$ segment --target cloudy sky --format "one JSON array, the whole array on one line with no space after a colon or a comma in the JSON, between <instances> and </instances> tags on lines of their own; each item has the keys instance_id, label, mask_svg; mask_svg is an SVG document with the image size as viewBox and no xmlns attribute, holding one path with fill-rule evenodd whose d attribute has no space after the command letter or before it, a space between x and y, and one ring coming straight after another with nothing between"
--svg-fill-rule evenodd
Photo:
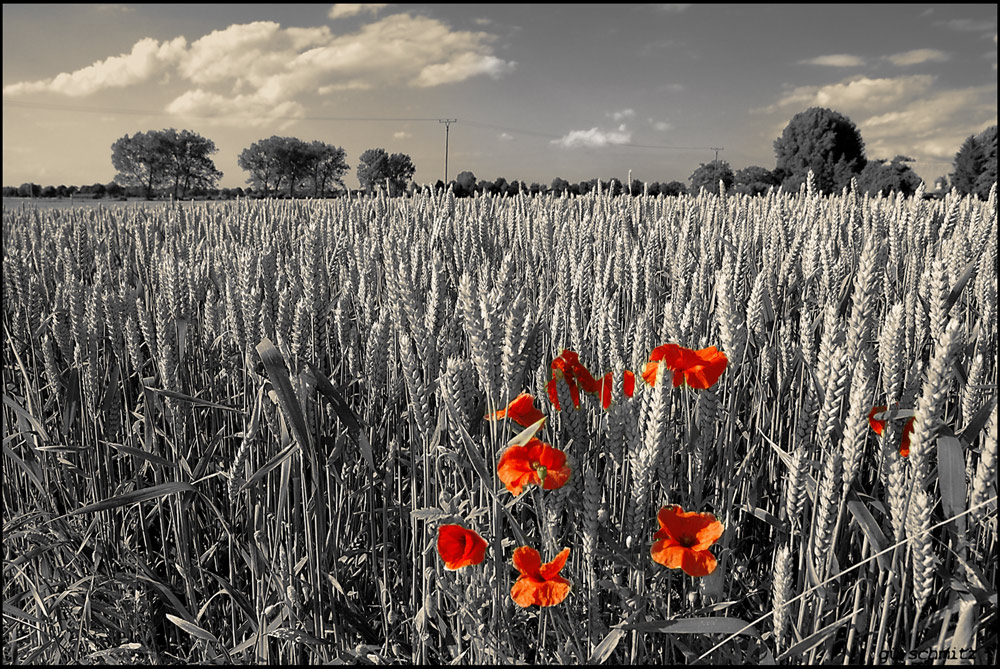
<instances>
[{"instance_id":1,"label":"cloudy sky","mask_svg":"<svg viewBox=\"0 0 1000 669\"><path fill-rule=\"evenodd\" d=\"M411 155L419 184L444 177L445 118L458 119L450 128L449 177L470 169L478 178L549 182L557 176L573 182L596 177L686 182L700 163L712 161L715 146L735 170L754 164L774 168L773 142L794 114L812 106L828 107L848 116L860 128L868 158L913 157L915 171L928 182L951 171L952 158L965 138L997 122L997 10L995 5L441 5L264 5L3 5L3 185L95 183L113 179L110 145L124 134L171 127L191 129L215 141L222 186L244 186L247 175L237 166L238 154L256 140L278 134L343 146L351 169L345 182L355 187L358 155L374 146Z\"/></svg>"}]
</instances>

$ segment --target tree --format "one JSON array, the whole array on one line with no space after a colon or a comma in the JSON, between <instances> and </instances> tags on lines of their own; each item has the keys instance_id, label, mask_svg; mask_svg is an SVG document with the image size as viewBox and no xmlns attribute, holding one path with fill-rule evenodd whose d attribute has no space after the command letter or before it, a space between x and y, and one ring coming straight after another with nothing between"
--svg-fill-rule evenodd
<instances>
[{"instance_id":1,"label":"tree","mask_svg":"<svg viewBox=\"0 0 1000 669\"><path fill-rule=\"evenodd\" d=\"M953 161L954 170L951 175L951 185L964 195L974 192L976 182L982 170L984 159L982 149L974 135L970 135L961 146Z\"/></svg>"},{"instance_id":2,"label":"tree","mask_svg":"<svg viewBox=\"0 0 1000 669\"><path fill-rule=\"evenodd\" d=\"M188 130L183 130L179 133L172 128L158 133L167 157L166 171L173 182L172 193L178 199L185 197L189 191L213 188L222 176L209 155L218 152L214 142L198 134Z\"/></svg>"},{"instance_id":3,"label":"tree","mask_svg":"<svg viewBox=\"0 0 1000 669\"><path fill-rule=\"evenodd\" d=\"M105 191L107 196L113 198L120 198L125 196L125 189L119 184L112 181L105 185Z\"/></svg>"},{"instance_id":4,"label":"tree","mask_svg":"<svg viewBox=\"0 0 1000 669\"><path fill-rule=\"evenodd\" d=\"M984 200L988 198L990 189L997 180L997 126L993 125L982 132L976 138L982 158L981 169L975 183L973 191L980 198Z\"/></svg>"},{"instance_id":5,"label":"tree","mask_svg":"<svg viewBox=\"0 0 1000 669\"><path fill-rule=\"evenodd\" d=\"M755 195L766 194L770 187L775 186L779 186L780 182L770 170L760 166L749 166L736 172L734 178L735 191L742 194Z\"/></svg>"},{"instance_id":6,"label":"tree","mask_svg":"<svg viewBox=\"0 0 1000 669\"><path fill-rule=\"evenodd\" d=\"M263 197L268 197L279 191L284 176L281 153L285 138L273 136L266 139L259 140L243 150L238 158L238 164L243 169L251 174L245 182L251 185L255 191L260 191Z\"/></svg>"},{"instance_id":7,"label":"tree","mask_svg":"<svg viewBox=\"0 0 1000 669\"><path fill-rule=\"evenodd\" d=\"M470 171L464 171L459 173L454 182L455 186L453 190L456 197L461 197L475 194L476 176Z\"/></svg>"},{"instance_id":8,"label":"tree","mask_svg":"<svg viewBox=\"0 0 1000 669\"><path fill-rule=\"evenodd\" d=\"M349 166L346 162L346 154L345 149L314 140L309 146L310 158L308 165L309 176L313 186L313 197L325 197L328 184L338 186L340 190L345 188L342 177L349 170Z\"/></svg>"},{"instance_id":9,"label":"tree","mask_svg":"<svg viewBox=\"0 0 1000 669\"><path fill-rule=\"evenodd\" d=\"M397 195L402 193L415 172L415 168L409 155L401 153L394 153L389 156L388 161L389 165L388 169L389 173L390 195Z\"/></svg>"},{"instance_id":10,"label":"tree","mask_svg":"<svg viewBox=\"0 0 1000 669\"><path fill-rule=\"evenodd\" d=\"M18 195L21 197L28 197L35 198L40 196L42 188L39 185L31 182L27 182L20 185L18 189Z\"/></svg>"},{"instance_id":11,"label":"tree","mask_svg":"<svg viewBox=\"0 0 1000 669\"><path fill-rule=\"evenodd\" d=\"M793 116L780 137L775 140L774 145L777 161L776 170L781 172L786 189L797 190L805 181L810 170L814 173L816 188L824 194L840 190L865 167L864 143L858 130L849 118L829 109L814 107Z\"/></svg>"},{"instance_id":12,"label":"tree","mask_svg":"<svg viewBox=\"0 0 1000 669\"><path fill-rule=\"evenodd\" d=\"M310 163L315 158L309 144L297 138L291 137L282 137L274 146L279 171L288 187L288 197L295 198L295 190L297 186L307 187L307 182L310 171Z\"/></svg>"},{"instance_id":13,"label":"tree","mask_svg":"<svg viewBox=\"0 0 1000 669\"><path fill-rule=\"evenodd\" d=\"M728 191L734 183L734 174L727 161L714 160L708 163L703 163L690 175L691 189L695 193L703 187L708 191L714 193L719 193L719 181L723 182L724 188Z\"/></svg>"},{"instance_id":14,"label":"tree","mask_svg":"<svg viewBox=\"0 0 1000 669\"><path fill-rule=\"evenodd\" d=\"M552 192L562 195L564 193L568 190L570 185L568 181L559 177L557 177L552 180L550 188Z\"/></svg>"},{"instance_id":15,"label":"tree","mask_svg":"<svg viewBox=\"0 0 1000 669\"><path fill-rule=\"evenodd\" d=\"M382 148L366 150L360 157L357 172L357 177L363 189L371 190L388 186L390 196L402 193L415 172L415 168L410 157L403 153L389 154Z\"/></svg>"},{"instance_id":16,"label":"tree","mask_svg":"<svg viewBox=\"0 0 1000 669\"><path fill-rule=\"evenodd\" d=\"M155 190L167 182L172 162L168 144L161 133L154 131L136 133L131 138L127 134L116 141L112 146L112 163L117 172L114 180L122 186L141 186L145 199L151 199Z\"/></svg>"},{"instance_id":17,"label":"tree","mask_svg":"<svg viewBox=\"0 0 1000 669\"><path fill-rule=\"evenodd\" d=\"M505 178L501 176L495 179L492 185L492 192L497 195L501 197L508 193L508 184Z\"/></svg>"},{"instance_id":18,"label":"tree","mask_svg":"<svg viewBox=\"0 0 1000 669\"><path fill-rule=\"evenodd\" d=\"M674 196L683 195L687 193L687 188L685 184L676 180L663 184L661 183L659 192L661 195Z\"/></svg>"},{"instance_id":19,"label":"tree","mask_svg":"<svg viewBox=\"0 0 1000 669\"><path fill-rule=\"evenodd\" d=\"M869 160L857 178L858 186L861 192L871 195L876 195L880 192L887 194L895 192L900 192L907 196L912 195L923 182L907 163L913 162L913 158L898 155L890 162L883 160Z\"/></svg>"},{"instance_id":20,"label":"tree","mask_svg":"<svg viewBox=\"0 0 1000 669\"><path fill-rule=\"evenodd\" d=\"M305 165L306 181L312 185L313 197L326 197L327 187L335 185L342 190L346 188L343 177L351 167L347 164L347 152L338 146L334 146L317 140L309 143L305 148Z\"/></svg>"}]
</instances>

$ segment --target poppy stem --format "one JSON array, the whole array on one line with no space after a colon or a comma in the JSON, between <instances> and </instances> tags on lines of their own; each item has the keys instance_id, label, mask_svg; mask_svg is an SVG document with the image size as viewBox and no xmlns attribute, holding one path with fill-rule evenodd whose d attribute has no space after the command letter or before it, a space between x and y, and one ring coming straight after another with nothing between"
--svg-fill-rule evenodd
<instances>
[{"instance_id":1,"label":"poppy stem","mask_svg":"<svg viewBox=\"0 0 1000 669\"><path fill-rule=\"evenodd\" d=\"M551 553L554 549L554 536L551 530L548 526L545 505L542 490L539 486L532 486L531 491L533 502L535 507L536 521L545 551Z\"/></svg>"}]
</instances>

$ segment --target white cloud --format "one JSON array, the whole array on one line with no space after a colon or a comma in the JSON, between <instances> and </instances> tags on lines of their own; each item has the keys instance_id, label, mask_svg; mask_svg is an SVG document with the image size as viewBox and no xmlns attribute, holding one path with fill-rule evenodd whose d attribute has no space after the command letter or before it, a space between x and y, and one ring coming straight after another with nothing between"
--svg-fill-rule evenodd
<instances>
[{"instance_id":1,"label":"white cloud","mask_svg":"<svg viewBox=\"0 0 1000 669\"><path fill-rule=\"evenodd\" d=\"M197 89L183 94L168 104L166 111L181 116L190 116L209 119L217 124L261 126L266 125L277 119L287 119L286 127L292 120L305 116L305 109L300 103L288 100L276 102L258 94L240 95L232 97Z\"/></svg>"},{"instance_id":2,"label":"white cloud","mask_svg":"<svg viewBox=\"0 0 1000 669\"><path fill-rule=\"evenodd\" d=\"M617 130L602 130L596 127L586 130L573 130L563 137L549 143L559 145L565 148L585 147L590 148L597 148L614 145L626 144L631 141L631 134L623 123Z\"/></svg>"},{"instance_id":3,"label":"white cloud","mask_svg":"<svg viewBox=\"0 0 1000 669\"><path fill-rule=\"evenodd\" d=\"M634 110L630 108L627 108L622 110L609 113L607 115L615 121L618 122L624 119L629 118L636 116Z\"/></svg>"},{"instance_id":4,"label":"white cloud","mask_svg":"<svg viewBox=\"0 0 1000 669\"><path fill-rule=\"evenodd\" d=\"M174 73L192 86L171 103L170 110L202 115L229 114L245 106L264 116L302 116L300 96L311 93L328 94L336 91L391 86L429 87L458 82L483 74L498 78L513 70L517 63L497 58L492 52L493 35L483 32L455 30L436 19L402 13L371 22L350 33L335 35L327 26L282 28L277 22L263 21L234 25L211 32L188 45L184 37L161 43L148 37L136 43L131 53L109 58L71 73L62 73L51 79L13 84L4 88L5 96L46 91L80 97L109 87L125 87L150 81L159 75Z\"/></svg>"},{"instance_id":5,"label":"white cloud","mask_svg":"<svg viewBox=\"0 0 1000 669\"><path fill-rule=\"evenodd\" d=\"M910 99L929 90L935 78L929 75L911 75L902 77L873 79L866 76L853 77L838 83L821 86L808 86L796 87L786 94L773 105L756 111L770 113L786 107L803 107L816 106L827 107L839 110L848 107L864 110L875 109L901 100Z\"/></svg>"},{"instance_id":6,"label":"white cloud","mask_svg":"<svg viewBox=\"0 0 1000 669\"><path fill-rule=\"evenodd\" d=\"M328 13L328 17L332 20L354 16L361 13L376 13L387 5L370 3L369 4L359 3L339 3L333 5Z\"/></svg>"},{"instance_id":7,"label":"white cloud","mask_svg":"<svg viewBox=\"0 0 1000 669\"><path fill-rule=\"evenodd\" d=\"M516 65L514 61L507 62L493 56L469 51L457 55L446 62L430 64L424 67L412 84L419 87L429 87L461 81L482 74L487 74L496 79L507 73L512 72Z\"/></svg>"},{"instance_id":8,"label":"white cloud","mask_svg":"<svg viewBox=\"0 0 1000 669\"><path fill-rule=\"evenodd\" d=\"M907 66L920 64L928 62L947 62L950 58L948 53L939 50L926 48L913 50L888 56L887 59L895 65L900 66Z\"/></svg>"},{"instance_id":9,"label":"white cloud","mask_svg":"<svg viewBox=\"0 0 1000 669\"><path fill-rule=\"evenodd\" d=\"M666 121L659 120L655 120L652 118L647 118L649 124L656 130L661 132L665 132L673 129L674 125Z\"/></svg>"},{"instance_id":10,"label":"white cloud","mask_svg":"<svg viewBox=\"0 0 1000 669\"><path fill-rule=\"evenodd\" d=\"M799 61L799 64L815 65L837 67L858 67L862 66L866 63L862 57L849 54L830 54Z\"/></svg>"},{"instance_id":11,"label":"white cloud","mask_svg":"<svg viewBox=\"0 0 1000 669\"><path fill-rule=\"evenodd\" d=\"M412 137L412 134L406 131L398 131L393 134L394 139L407 139Z\"/></svg>"},{"instance_id":12,"label":"white cloud","mask_svg":"<svg viewBox=\"0 0 1000 669\"><path fill-rule=\"evenodd\" d=\"M936 24L945 26L953 30L964 32L987 32L996 30L996 21L983 21L971 19L952 19Z\"/></svg>"},{"instance_id":13,"label":"white cloud","mask_svg":"<svg viewBox=\"0 0 1000 669\"><path fill-rule=\"evenodd\" d=\"M498 139L502 141L511 141L515 138L512 135L506 132L502 132L498 135Z\"/></svg>"},{"instance_id":14,"label":"white cloud","mask_svg":"<svg viewBox=\"0 0 1000 669\"><path fill-rule=\"evenodd\" d=\"M59 93L73 97L82 97L104 89L126 87L148 81L163 72L183 56L187 41L181 36L171 41L162 43L152 38L145 38L137 42L130 53L111 57L70 73L62 73L50 79L18 83L3 87L4 96L46 91Z\"/></svg>"}]
</instances>

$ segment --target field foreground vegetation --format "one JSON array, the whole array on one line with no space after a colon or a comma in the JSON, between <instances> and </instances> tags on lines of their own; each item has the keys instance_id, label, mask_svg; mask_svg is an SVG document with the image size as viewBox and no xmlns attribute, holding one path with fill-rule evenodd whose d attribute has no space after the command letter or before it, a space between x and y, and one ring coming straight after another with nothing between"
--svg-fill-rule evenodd
<instances>
[{"instance_id":1,"label":"field foreground vegetation","mask_svg":"<svg viewBox=\"0 0 1000 669\"><path fill-rule=\"evenodd\" d=\"M987 202L953 193L943 200L820 195L807 187L760 196L608 197L368 197L325 201L240 201L202 206L63 209L5 208L3 215L3 663L348 662L880 663L941 658L996 663L997 222L995 185ZM497 463L521 425L486 419L524 391L547 418L536 436L567 454L569 479L555 490L528 485L517 497L498 479ZM710 549L718 565L696 578L651 560L658 510L671 504L714 515L725 530ZM638 382L628 398L622 371L642 371L652 350L665 343L724 351L728 366L709 389ZM537 549L543 563L569 554L558 575L572 583L568 596L555 606L519 606L512 598L515 549ZM612 372L611 407L584 393L578 410L560 383L558 412L547 395L552 363L566 348L596 375ZM438 554L439 527L462 524L487 542L483 561L449 571Z\"/></svg>"}]
</instances>

